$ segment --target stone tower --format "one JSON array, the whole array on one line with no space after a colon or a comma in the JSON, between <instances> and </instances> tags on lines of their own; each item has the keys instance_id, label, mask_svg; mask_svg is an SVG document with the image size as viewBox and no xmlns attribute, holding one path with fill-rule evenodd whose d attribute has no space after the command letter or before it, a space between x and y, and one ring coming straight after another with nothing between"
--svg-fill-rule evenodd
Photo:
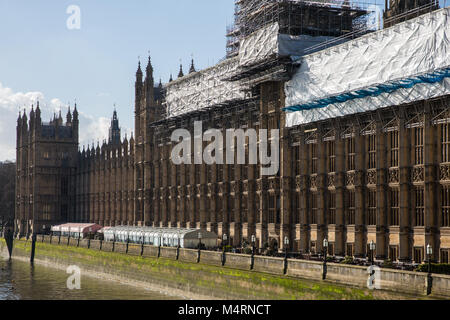
<instances>
[{"instance_id":1,"label":"stone tower","mask_svg":"<svg viewBox=\"0 0 450 320\"><path fill-rule=\"evenodd\" d=\"M79 126L78 113L76 105L72 115L69 107L65 124L60 113L58 118L56 114L48 124L41 121L41 111L38 103L36 109L32 106L29 122L25 111L19 117L17 123L17 174L16 197L16 231L21 235L28 235L48 231L52 225L69 221L74 218L74 212L75 176L77 161Z\"/></svg>"},{"instance_id":2,"label":"stone tower","mask_svg":"<svg viewBox=\"0 0 450 320\"><path fill-rule=\"evenodd\" d=\"M116 109L115 111L114 109L112 120L111 118L111 124L109 130L109 143L114 144L112 145L117 145L121 144L121 130L119 126L119 122Z\"/></svg>"},{"instance_id":3,"label":"stone tower","mask_svg":"<svg viewBox=\"0 0 450 320\"><path fill-rule=\"evenodd\" d=\"M136 193L135 206L135 216L137 221L142 221L144 225L151 225L151 201L150 196L151 172L150 168L151 150L153 131L150 124L162 119L164 114L164 109L160 100L162 88L159 86L155 87L153 72L153 67L151 63L151 59L149 56L146 71L146 76L144 82L140 62L136 75L136 83L135 88L136 92L135 103L135 177L135 189Z\"/></svg>"}]
</instances>

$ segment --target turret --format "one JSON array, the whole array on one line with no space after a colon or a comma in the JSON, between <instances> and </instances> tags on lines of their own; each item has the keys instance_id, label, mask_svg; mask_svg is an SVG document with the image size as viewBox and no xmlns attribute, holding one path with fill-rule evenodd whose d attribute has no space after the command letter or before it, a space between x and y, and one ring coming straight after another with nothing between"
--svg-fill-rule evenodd
<instances>
[{"instance_id":1,"label":"turret","mask_svg":"<svg viewBox=\"0 0 450 320\"><path fill-rule=\"evenodd\" d=\"M72 123L73 137L75 141L78 141L79 137L79 115L77 109L77 105L75 102L74 110L72 116Z\"/></svg>"},{"instance_id":2,"label":"turret","mask_svg":"<svg viewBox=\"0 0 450 320\"><path fill-rule=\"evenodd\" d=\"M68 124L72 122L72 116L70 108L70 106L69 106L67 115L66 116L66 120Z\"/></svg>"},{"instance_id":3,"label":"turret","mask_svg":"<svg viewBox=\"0 0 450 320\"><path fill-rule=\"evenodd\" d=\"M148 109L153 105L154 101L154 87L153 68L151 62L151 57L149 56L148 60L148 64L146 70L145 88L146 92L146 108Z\"/></svg>"},{"instance_id":4,"label":"turret","mask_svg":"<svg viewBox=\"0 0 450 320\"><path fill-rule=\"evenodd\" d=\"M39 104L39 100L37 103L36 114L36 127L39 127L40 126L42 122L41 117L41 112Z\"/></svg>"},{"instance_id":5,"label":"turret","mask_svg":"<svg viewBox=\"0 0 450 320\"><path fill-rule=\"evenodd\" d=\"M194 59L192 59L191 64L191 66L189 72L190 74L196 72L196 70L194 64Z\"/></svg>"},{"instance_id":6,"label":"turret","mask_svg":"<svg viewBox=\"0 0 450 320\"><path fill-rule=\"evenodd\" d=\"M114 108L113 116L111 120L111 124L109 130L109 142L113 144L114 145L120 145L121 135L121 130L119 126L119 121L117 116L117 112Z\"/></svg>"},{"instance_id":7,"label":"turret","mask_svg":"<svg viewBox=\"0 0 450 320\"><path fill-rule=\"evenodd\" d=\"M180 78L184 76L182 64L180 64L180 70L178 76L178 78Z\"/></svg>"}]
</instances>

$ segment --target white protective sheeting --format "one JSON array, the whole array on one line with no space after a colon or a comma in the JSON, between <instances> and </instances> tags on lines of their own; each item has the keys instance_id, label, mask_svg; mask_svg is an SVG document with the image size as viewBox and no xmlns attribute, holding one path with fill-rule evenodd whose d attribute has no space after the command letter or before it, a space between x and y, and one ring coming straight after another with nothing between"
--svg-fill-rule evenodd
<instances>
[{"instance_id":1,"label":"white protective sheeting","mask_svg":"<svg viewBox=\"0 0 450 320\"><path fill-rule=\"evenodd\" d=\"M334 38L322 36L314 37L306 35L294 36L279 33L279 23L273 23L255 32L243 40L240 45L239 56L239 65L243 67L258 63L273 57L294 56L302 56L305 49Z\"/></svg>"},{"instance_id":2,"label":"white protective sheeting","mask_svg":"<svg viewBox=\"0 0 450 320\"><path fill-rule=\"evenodd\" d=\"M337 46L303 57L301 66L291 81L285 84L286 102L287 107L306 104L327 98L396 80L407 79L419 74L432 73L436 70L450 66L450 8L445 8L370 34ZM411 88L403 88L389 94L384 94L374 97L367 97L329 105L323 108L293 112L287 114L286 126L290 127L306 123L375 109L450 94L450 81L446 77L442 82L431 84L425 83L417 84Z\"/></svg>"},{"instance_id":3,"label":"white protective sheeting","mask_svg":"<svg viewBox=\"0 0 450 320\"><path fill-rule=\"evenodd\" d=\"M167 117L170 118L194 111L231 101L244 99L245 95L239 82L222 81L223 78L237 70L239 61L236 57L232 59L228 59L220 63L213 67L194 73L188 75L180 79L174 81L166 85L166 101Z\"/></svg>"}]
</instances>

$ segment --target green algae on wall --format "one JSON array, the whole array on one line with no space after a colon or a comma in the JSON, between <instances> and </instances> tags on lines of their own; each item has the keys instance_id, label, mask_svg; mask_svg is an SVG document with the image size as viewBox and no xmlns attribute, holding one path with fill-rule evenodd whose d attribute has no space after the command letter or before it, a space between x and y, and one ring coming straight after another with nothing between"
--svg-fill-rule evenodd
<instances>
[{"instance_id":1,"label":"green algae on wall","mask_svg":"<svg viewBox=\"0 0 450 320\"><path fill-rule=\"evenodd\" d=\"M63 245L54 245L37 242L36 247L36 261L43 259L53 261L60 264L78 265L86 272L103 272L108 274L117 275L133 280L162 284L169 287L191 291L208 293L212 298L235 299L256 299L293 300L306 299L310 300L373 299L400 298L402 296L361 289L336 285L324 282L309 281L257 272L247 271L202 264L183 262L162 258L146 258L118 253L100 251ZM31 250L31 242L21 241L15 241L15 249L19 254L28 255Z\"/></svg>"}]
</instances>

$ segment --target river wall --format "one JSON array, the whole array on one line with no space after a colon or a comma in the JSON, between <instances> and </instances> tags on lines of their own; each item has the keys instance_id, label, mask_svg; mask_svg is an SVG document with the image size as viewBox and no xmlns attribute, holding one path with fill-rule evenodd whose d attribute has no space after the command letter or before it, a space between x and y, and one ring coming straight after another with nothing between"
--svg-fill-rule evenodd
<instances>
[{"instance_id":1,"label":"river wall","mask_svg":"<svg viewBox=\"0 0 450 320\"><path fill-rule=\"evenodd\" d=\"M223 299L270 299L313 298L317 296L331 299L326 292L341 288L332 286L345 286L355 295L350 299L372 297L375 292L367 289L368 271L366 267L327 263L326 281L322 281L323 271L323 264L319 262L258 256L252 257L248 255L194 250L108 242L96 240L83 240L44 236L37 236L36 260L44 258L49 262L62 262L74 264L81 264L90 271L101 271L110 274L157 284L201 295ZM389 269L381 269L379 286L383 291L421 297L425 297L427 290L427 274ZM450 276L433 274L432 297L450 298ZM23 256L31 249L31 242L16 241L14 255L18 249ZM314 280L316 284L304 289L304 284L294 280ZM300 298L297 294L299 286L303 289L304 296ZM152 272L148 273L138 271L147 269ZM84 250L81 254L74 249ZM320 289L316 293L313 288Z\"/></svg>"}]
</instances>

